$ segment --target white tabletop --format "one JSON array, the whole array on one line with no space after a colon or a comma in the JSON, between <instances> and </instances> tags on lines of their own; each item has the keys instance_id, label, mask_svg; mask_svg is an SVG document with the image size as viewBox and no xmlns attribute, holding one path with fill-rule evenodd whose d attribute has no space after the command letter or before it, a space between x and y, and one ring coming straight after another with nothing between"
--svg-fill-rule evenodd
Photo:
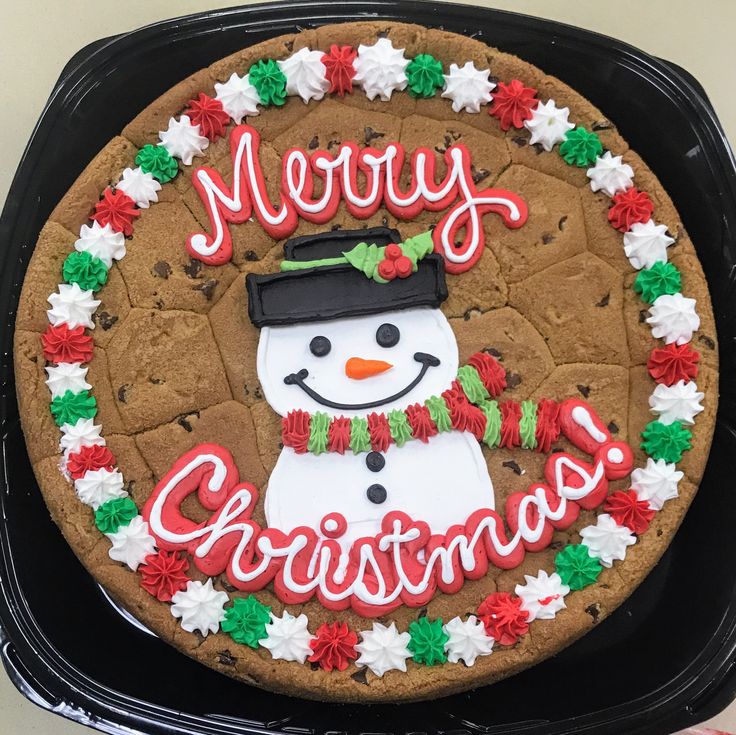
<instances>
[{"instance_id":1,"label":"white tabletop","mask_svg":"<svg viewBox=\"0 0 736 735\"><path fill-rule=\"evenodd\" d=\"M237 1L169 0L66 0L59 2L44 0L0 0L0 87L5 105L0 143L0 203L4 200L21 154L52 87L66 61L80 48L99 38L124 32L167 17L233 5ZM736 66L736 46L732 37L736 23L736 3L731 0L701 0L697 3L685 0L618 0L611 2L568 0L494 0L465 0L469 3L546 17L597 31L625 41L685 67L703 84L731 140L736 140L736 96L733 92L733 71ZM0 729L4 735L80 735L90 730L41 710L24 699L13 687L4 672L0 670ZM714 725L736 732L736 708L735 704L713 721Z\"/></svg>"}]
</instances>

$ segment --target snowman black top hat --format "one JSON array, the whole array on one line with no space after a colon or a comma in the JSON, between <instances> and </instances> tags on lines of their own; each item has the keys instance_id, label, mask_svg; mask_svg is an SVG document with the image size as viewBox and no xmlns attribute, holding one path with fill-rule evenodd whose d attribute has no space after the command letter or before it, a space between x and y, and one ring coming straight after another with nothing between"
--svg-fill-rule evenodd
<instances>
[{"instance_id":1,"label":"snowman black top hat","mask_svg":"<svg viewBox=\"0 0 736 735\"><path fill-rule=\"evenodd\" d=\"M285 259L282 263L280 273L262 275L248 274L246 284L249 300L249 317L256 327L328 320L421 306L437 307L448 297L443 258L433 252L431 233L427 232L402 242L396 230L383 227L357 230L338 230L290 239L284 246Z\"/></svg>"}]
</instances>

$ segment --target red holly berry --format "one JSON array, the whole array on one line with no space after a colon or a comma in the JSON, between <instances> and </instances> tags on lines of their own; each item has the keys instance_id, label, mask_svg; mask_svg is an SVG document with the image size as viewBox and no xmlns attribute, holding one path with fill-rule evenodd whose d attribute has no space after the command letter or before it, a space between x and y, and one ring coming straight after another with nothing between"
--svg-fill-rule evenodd
<instances>
[{"instance_id":1,"label":"red holly berry","mask_svg":"<svg viewBox=\"0 0 736 735\"><path fill-rule=\"evenodd\" d=\"M346 623L335 622L331 624L324 623L317 629L316 636L310 643L313 653L308 659L311 662L316 662L324 670L329 672L333 670L344 671L348 666L350 661L358 657L355 647L358 641L357 634L349 629Z\"/></svg>"},{"instance_id":2,"label":"red holly berry","mask_svg":"<svg viewBox=\"0 0 736 735\"><path fill-rule=\"evenodd\" d=\"M182 113L189 117L192 124L200 126L200 134L213 141L222 136L230 120L229 116L224 110L221 102L201 92L197 99L190 100L187 109Z\"/></svg>"},{"instance_id":3,"label":"red holly berry","mask_svg":"<svg viewBox=\"0 0 736 735\"><path fill-rule=\"evenodd\" d=\"M671 343L665 347L653 349L647 363L648 370L653 379L658 383L670 386L682 380L687 381L694 380L698 374L698 365L700 354L691 348L688 343L681 345Z\"/></svg>"},{"instance_id":4,"label":"red holly berry","mask_svg":"<svg viewBox=\"0 0 736 735\"><path fill-rule=\"evenodd\" d=\"M407 256L402 255L394 261L396 273L399 278L406 278L410 276L413 271L413 265L411 259Z\"/></svg>"},{"instance_id":5,"label":"red holly berry","mask_svg":"<svg viewBox=\"0 0 736 735\"><path fill-rule=\"evenodd\" d=\"M378 275L383 279L387 281L395 280L397 274L396 269L395 262L389 259L385 259L380 261L377 268Z\"/></svg>"},{"instance_id":6,"label":"red holly berry","mask_svg":"<svg viewBox=\"0 0 736 735\"><path fill-rule=\"evenodd\" d=\"M45 333L41 335L44 357L47 361L57 363L82 363L91 361L93 353L93 341L91 336L85 334L84 326L80 325L71 330L65 322L55 326L49 325Z\"/></svg>"},{"instance_id":7,"label":"red holly berry","mask_svg":"<svg viewBox=\"0 0 736 735\"><path fill-rule=\"evenodd\" d=\"M640 500L635 490L631 489L627 491L617 491L608 496L604 505L605 509L619 526L625 526L638 535L643 534L648 528L655 514L648 501Z\"/></svg>"},{"instance_id":8,"label":"red holly berry","mask_svg":"<svg viewBox=\"0 0 736 735\"><path fill-rule=\"evenodd\" d=\"M104 190L101 200L95 206L94 212L90 218L102 226L109 224L114 231L123 233L127 236L132 235L133 229L132 223L134 219L140 216L140 212L136 207L135 202L121 190L113 190L109 187Z\"/></svg>"},{"instance_id":9,"label":"red holly berry","mask_svg":"<svg viewBox=\"0 0 736 735\"><path fill-rule=\"evenodd\" d=\"M95 445L88 445L80 448L79 452L71 453L68 458L66 467L72 479L76 480L84 476L87 471L91 471L98 470L103 468L109 471L112 471L116 462L115 458L107 446Z\"/></svg>"},{"instance_id":10,"label":"red holly berry","mask_svg":"<svg viewBox=\"0 0 736 735\"><path fill-rule=\"evenodd\" d=\"M357 56L357 51L349 45L340 46L333 44L330 48L329 53L324 54L321 59L326 69L325 76L330 85L328 92L337 94L342 97L347 93L352 93L352 81L356 73L354 62Z\"/></svg>"},{"instance_id":11,"label":"red holly berry","mask_svg":"<svg viewBox=\"0 0 736 735\"><path fill-rule=\"evenodd\" d=\"M398 244L391 243L386 246L385 251L385 258L396 261L395 260L403 256L403 252Z\"/></svg>"},{"instance_id":12,"label":"red holly berry","mask_svg":"<svg viewBox=\"0 0 736 735\"><path fill-rule=\"evenodd\" d=\"M512 645L517 642L518 638L527 633L529 627L528 622L529 612L521 609L521 600L518 596L505 592L499 592L488 595L478 608L478 617L484 624L487 634L495 640L499 645Z\"/></svg>"},{"instance_id":13,"label":"red holly berry","mask_svg":"<svg viewBox=\"0 0 736 735\"><path fill-rule=\"evenodd\" d=\"M494 93L492 105L489 109L489 114L499 118L502 130L507 131L510 127L521 128L524 122L532 117L532 111L537 105L536 95L537 90L523 85L520 81L516 79L507 84L500 82Z\"/></svg>"},{"instance_id":14,"label":"red holly berry","mask_svg":"<svg viewBox=\"0 0 736 735\"><path fill-rule=\"evenodd\" d=\"M189 563L185 556L172 552L161 550L156 554L148 555L139 569L141 576L141 587L162 602L170 602L173 596L177 592L186 588L189 581L186 572L189 567Z\"/></svg>"},{"instance_id":15,"label":"red holly berry","mask_svg":"<svg viewBox=\"0 0 736 735\"><path fill-rule=\"evenodd\" d=\"M612 204L608 212L608 219L612 226L620 231L625 232L629 230L633 224L646 222L652 217L654 206L648 194L640 191L636 187L632 187L613 196Z\"/></svg>"}]
</instances>

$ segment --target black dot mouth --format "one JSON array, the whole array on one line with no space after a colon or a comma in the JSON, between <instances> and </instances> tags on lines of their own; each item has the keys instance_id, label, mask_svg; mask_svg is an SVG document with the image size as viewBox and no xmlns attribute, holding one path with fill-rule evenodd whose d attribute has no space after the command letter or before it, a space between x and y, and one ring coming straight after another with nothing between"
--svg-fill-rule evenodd
<instances>
[{"instance_id":1,"label":"black dot mouth","mask_svg":"<svg viewBox=\"0 0 736 735\"><path fill-rule=\"evenodd\" d=\"M403 397L416 387L422 380L430 367L436 367L440 365L440 360L436 356L422 352L416 352L413 357L422 366L416 377L400 391L390 396L370 402L356 404L340 403L323 396L304 383L309 374L305 367L284 377L284 384L289 385L296 385L317 402L324 406L339 410L360 410L379 407L393 402Z\"/></svg>"}]
</instances>

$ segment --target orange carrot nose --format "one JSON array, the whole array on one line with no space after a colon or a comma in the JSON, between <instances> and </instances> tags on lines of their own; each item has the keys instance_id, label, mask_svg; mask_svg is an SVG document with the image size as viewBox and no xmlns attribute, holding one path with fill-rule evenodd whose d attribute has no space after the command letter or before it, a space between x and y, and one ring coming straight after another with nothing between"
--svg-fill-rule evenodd
<instances>
[{"instance_id":1,"label":"orange carrot nose","mask_svg":"<svg viewBox=\"0 0 736 735\"><path fill-rule=\"evenodd\" d=\"M348 377L353 379L360 380L368 378L377 375L386 371L393 367L392 364L381 360L368 360L356 357L350 357L345 364L345 372Z\"/></svg>"}]
</instances>

